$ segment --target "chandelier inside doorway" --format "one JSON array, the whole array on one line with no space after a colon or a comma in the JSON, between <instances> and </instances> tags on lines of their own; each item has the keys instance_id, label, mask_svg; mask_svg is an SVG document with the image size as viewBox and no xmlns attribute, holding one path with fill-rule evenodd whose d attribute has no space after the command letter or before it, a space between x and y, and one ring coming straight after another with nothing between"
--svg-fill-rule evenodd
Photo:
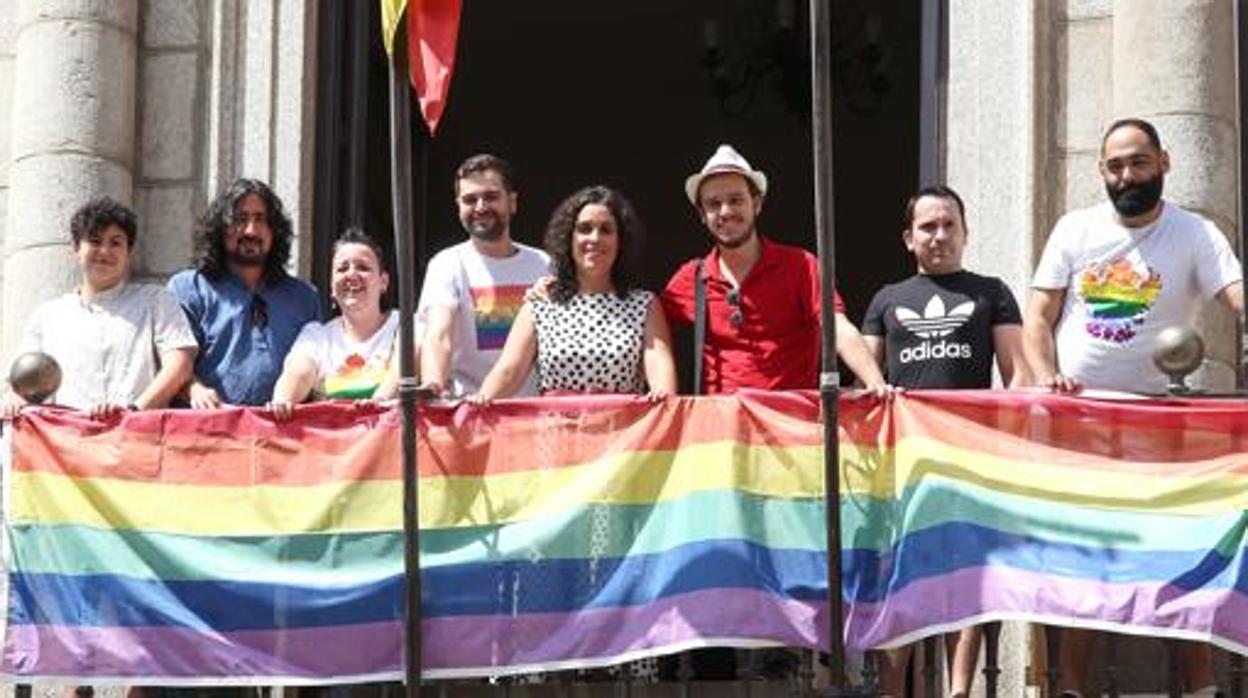
<instances>
[{"instance_id":1,"label":"chandelier inside doorway","mask_svg":"<svg viewBox=\"0 0 1248 698\"><path fill-rule=\"evenodd\" d=\"M793 113L808 114L810 107L810 59L808 14L800 11L799 0L745 0L734 12L715 13L702 20L703 63L714 96L723 114L732 117L741 116L750 111L765 93L776 95ZM884 18L873 3L856 0L833 1L831 42L833 87L838 101L853 112L869 116L879 111L884 97L891 87L890 68L891 52L888 46Z\"/></svg>"}]
</instances>

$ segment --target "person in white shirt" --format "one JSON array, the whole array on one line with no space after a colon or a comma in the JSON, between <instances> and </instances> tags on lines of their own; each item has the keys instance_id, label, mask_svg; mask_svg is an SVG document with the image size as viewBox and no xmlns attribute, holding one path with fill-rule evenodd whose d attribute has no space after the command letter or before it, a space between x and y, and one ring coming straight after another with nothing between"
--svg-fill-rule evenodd
<instances>
[{"instance_id":1,"label":"person in white shirt","mask_svg":"<svg viewBox=\"0 0 1248 698\"><path fill-rule=\"evenodd\" d=\"M535 281L549 274L550 262L544 251L513 241L509 224L516 212L518 199L513 169L504 159L483 153L466 159L457 170L455 189L458 215L469 239L438 252L428 264L417 312L423 328L419 352L421 391L436 395L458 397L476 393L501 353L511 327L524 302L525 293ZM394 398L399 380L395 370L374 396L378 399ZM536 388L531 372L517 395L535 396Z\"/></svg>"},{"instance_id":2,"label":"person in white shirt","mask_svg":"<svg viewBox=\"0 0 1248 698\"><path fill-rule=\"evenodd\" d=\"M1167 379L1151 362L1157 334L1168 326L1190 324L1203 300L1215 299L1242 318L1243 300L1241 268L1224 234L1210 221L1161 198L1169 159L1152 124L1136 119L1124 119L1111 126L1103 140L1100 170L1110 202L1066 214L1055 226L1033 278L1032 292L1024 319L1024 349L1039 383L1063 390L1088 388L1151 393L1164 393Z\"/></svg>"},{"instance_id":3,"label":"person in white shirt","mask_svg":"<svg viewBox=\"0 0 1248 698\"><path fill-rule=\"evenodd\" d=\"M93 419L107 419L122 411L165 407L190 379L197 348L195 337L175 298L161 286L128 282L138 226L134 212L108 197L88 201L74 213L70 225L71 247L81 273L78 289L39 305L28 319L18 352L42 352L54 358L62 370L62 384L51 403L88 411ZM26 402L15 392L9 392L0 417L12 418Z\"/></svg>"},{"instance_id":4,"label":"person in white shirt","mask_svg":"<svg viewBox=\"0 0 1248 698\"><path fill-rule=\"evenodd\" d=\"M1191 324L1202 302L1213 299L1243 318L1242 270L1225 236L1212 222L1161 198L1170 162L1155 126L1141 119L1127 117L1112 124L1103 137L1099 165L1109 202L1066 214L1054 227L1034 276L1031 296L1024 315L1024 353L1038 384L1063 392L1077 392L1083 388L1164 394L1167 380L1150 359L1159 333L1168 326ZM1096 633L1081 629L1063 629L1059 654L1061 696L1078 697L1085 677L1089 645ZM1214 695L1211 653L1207 645L1183 643L1184 665L1188 689L1198 695Z\"/></svg>"},{"instance_id":5,"label":"person in white shirt","mask_svg":"<svg viewBox=\"0 0 1248 698\"><path fill-rule=\"evenodd\" d=\"M359 228L347 228L335 243L331 269L331 299L341 314L325 323L311 322L304 325L286 358L269 407L278 419L285 420L293 416L294 406L312 397L319 399L350 398L369 399L388 374L395 349L399 318L397 311L383 311L382 298L390 285L390 275L385 267L383 251L378 243Z\"/></svg>"}]
</instances>

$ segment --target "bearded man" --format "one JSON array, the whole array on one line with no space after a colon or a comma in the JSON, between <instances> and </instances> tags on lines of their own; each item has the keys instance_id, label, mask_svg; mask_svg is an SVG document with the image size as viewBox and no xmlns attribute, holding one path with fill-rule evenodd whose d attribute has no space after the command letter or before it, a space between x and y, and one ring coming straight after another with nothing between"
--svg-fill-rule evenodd
<instances>
[{"instance_id":1,"label":"bearded man","mask_svg":"<svg viewBox=\"0 0 1248 698\"><path fill-rule=\"evenodd\" d=\"M1131 392L1164 393L1168 381L1150 359L1158 332L1169 326L1190 324L1202 301L1215 298L1241 318L1243 305L1241 268L1225 236L1211 221L1162 199L1164 180L1170 164L1155 127L1142 119L1126 118L1112 124L1103 138L1099 168L1110 202L1064 215L1054 228L1032 281L1033 291L1025 314L1024 349L1038 383L1066 391L1086 387Z\"/></svg>"},{"instance_id":2,"label":"bearded man","mask_svg":"<svg viewBox=\"0 0 1248 698\"><path fill-rule=\"evenodd\" d=\"M550 273L549 257L541 250L516 242L511 237L510 223L517 211L518 198L513 167L503 159L489 154L479 154L466 159L456 171L455 198L459 219L469 239L438 252L428 264L418 307L419 324L423 327L419 353L422 388L438 395L460 396L475 393L497 359L530 285ZM398 381L388 381L375 396L381 398L392 397ZM518 395L535 396L536 388L531 374Z\"/></svg>"},{"instance_id":3,"label":"bearded man","mask_svg":"<svg viewBox=\"0 0 1248 698\"><path fill-rule=\"evenodd\" d=\"M1083 387L1129 392L1165 393L1167 378L1154 365L1151 357L1158 333L1169 326L1190 324L1203 301L1215 299L1241 317L1243 312L1242 270L1224 234L1210 221L1161 198L1170 161L1154 125L1135 117L1113 122L1103 137L1099 165L1109 202L1067 214L1055 225L1033 279L1032 292L1024 318L1024 351L1038 384L1063 392L1077 391ZM1062 696L1081 696L1092 630L1063 629L1059 656ZM1189 693L1213 696L1211 655L1206 645L1184 644L1184 666Z\"/></svg>"},{"instance_id":4,"label":"bearded man","mask_svg":"<svg viewBox=\"0 0 1248 698\"><path fill-rule=\"evenodd\" d=\"M205 409L231 405L264 405L269 402L286 355L304 324L321 318L319 295L311 285L287 274L293 236L292 223L277 195L265 183L252 179L238 179L212 202L196 233L197 259L195 267L175 274L168 282L168 290L177 298L190 323L200 347L192 379L184 397L191 407Z\"/></svg>"}]
</instances>

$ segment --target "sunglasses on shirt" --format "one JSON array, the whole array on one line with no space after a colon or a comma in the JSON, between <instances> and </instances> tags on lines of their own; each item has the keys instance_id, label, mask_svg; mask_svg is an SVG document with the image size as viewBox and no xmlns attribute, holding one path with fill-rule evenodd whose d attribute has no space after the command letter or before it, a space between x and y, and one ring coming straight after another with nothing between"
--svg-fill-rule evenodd
<instances>
[{"instance_id":1,"label":"sunglasses on shirt","mask_svg":"<svg viewBox=\"0 0 1248 698\"><path fill-rule=\"evenodd\" d=\"M269 320L269 316L267 306L267 302L259 295L253 295L252 297L250 313L253 326L262 329L266 327Z\"/></svg>"},{"instance_id":2,"label":"sunglasses on shirt","mask_svg":"<svg viewBox=\"0 0 1248 698\"><path fill-rule=\"evenodd\" d=\"M728 320L734 329L739 329L743 323L744 317L741 305L739 289L734 287L727 292L725 298L732 310Z\"/></svg>"}]
</instances>

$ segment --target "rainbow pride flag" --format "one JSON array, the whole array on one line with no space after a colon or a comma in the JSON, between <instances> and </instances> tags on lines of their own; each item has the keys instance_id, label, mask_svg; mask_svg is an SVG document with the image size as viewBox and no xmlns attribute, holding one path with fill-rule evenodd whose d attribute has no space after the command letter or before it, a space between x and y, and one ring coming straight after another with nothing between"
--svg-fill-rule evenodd
<instances>
[{"instance_id":1,"label":"rainbow pride flag","mask_svg":"<svg viewBox=\"0 0 1248 698\"><path fill-rule=\"evenodd\" d=\"M8 619L2 667L9 676L160 684L345 682L401 677L402 551L398 411L363 415L339 404L301 409L298 420L278 425L257 411L137 413L107 427L58 410L29 413L14 423ZM804 394L673 401L654 406L632 397L505 402L484 410L464 405L423 410L420 427L424 663L429 677L489 675L600 665L701 645L814 645L826 584L818 403Z\"/></svg>"},{"instance_id":2,"label":"rainbow pride flag","mask_svg":"<svg viewBox=\"0 0 1248 698\"><path fill-rule=\"evenodd\" d=\"M1075 398L1036 393L935 391L909 393L893 402L885 416L850 406L843 425L841 510L848 644L857 648L897 646L928 635L989 620L1024 620L1212 642L1242 655L1248 652L1248 401L1239 400L1135 400Z\"/></svg>"},{"instance_id":3,"label":"rainbow pride flag","mask_svg":"<svg viewBox=\"0 0 1248 698\"><path fill-rule=\"evenodd\" d=\"M7 677L189 685L353 682L401 676L402 554L398 412L358 412L340 404L303 408L295 421L278 425L256 410L136 413L106 426L55 409L26 413L15 424L7 492L8 599L2 666ZM818 400L808 393L745 393L732 397L672 399L657 405L626 397L562 398L422 410L420 428L424 664L429 677L476 676L601 665L704 645L826 647L824 513ZM1238 402L1110 402L1033 394L962 392L910 393L889 401L847 397L841 404L841 510L847 643L856 648L893 645L989 619L1014 618L1208 640L1242 653L1248 643L1248 572L1244 552L1248 513L1248 410Z\"/></svg>"}]
</instances>

